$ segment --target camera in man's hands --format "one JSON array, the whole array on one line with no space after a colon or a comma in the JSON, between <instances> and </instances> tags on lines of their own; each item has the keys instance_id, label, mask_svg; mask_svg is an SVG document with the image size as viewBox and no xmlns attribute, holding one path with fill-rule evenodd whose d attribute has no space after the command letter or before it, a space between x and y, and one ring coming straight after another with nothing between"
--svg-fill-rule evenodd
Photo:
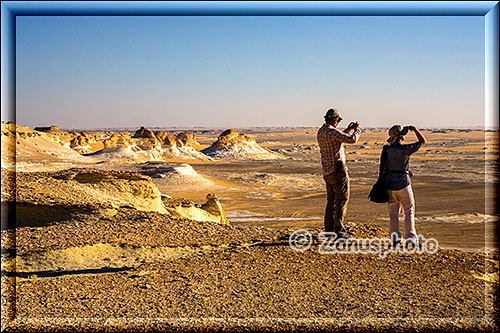
<instances>
[{"instance_id":1,"label":"camera in man's hands","mask_svg":"<svg viewBox=\"0 0 500 333\"><path fill-rule=\"evenodd\" d=\"M351 122L348 127L348 128L352 128L355 129L359 127L359 123L357 122Z\"/></svg>"}]
</instances>

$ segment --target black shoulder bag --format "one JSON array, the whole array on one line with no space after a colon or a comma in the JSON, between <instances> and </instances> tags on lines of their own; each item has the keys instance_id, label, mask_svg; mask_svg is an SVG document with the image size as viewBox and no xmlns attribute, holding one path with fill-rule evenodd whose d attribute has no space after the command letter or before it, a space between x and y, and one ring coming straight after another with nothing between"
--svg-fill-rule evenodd
<instances>
[{"instance_id":1,"label":"black shoulder bag","mask_svg":"<svg viewBox=\"0 0 500 333\"><path fill-rule=\"evenodd\" d=\"M368 197L369 200L376 203L384 203L388 202L389 198L388 192L387 190L387 186L385 182L385 174L384 170L385 164L387 157L387 150L388 146L386 144L383 148L380 161L380 165L379 176L377 182L373 185Z\"/></svg>"}]
</instances>

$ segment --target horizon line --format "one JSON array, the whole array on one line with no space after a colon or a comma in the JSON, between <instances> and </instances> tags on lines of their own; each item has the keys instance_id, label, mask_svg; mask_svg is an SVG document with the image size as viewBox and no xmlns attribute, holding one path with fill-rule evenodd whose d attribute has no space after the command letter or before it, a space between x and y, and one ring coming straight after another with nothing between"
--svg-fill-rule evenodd
<instances>
[{"instance_id":1,"label":"horizon line","mask_svg":"<svg viewBox=\"0 0 500 333\"><path fill-rule=\"evenodd\" d=\"M276 126L268 126L264 125L258 126L184 126L126 126L104 127L83 127L79 128L73 127L62 127L58 125L40 126L34 126L34 127L18 124L11 121L6 121L2 120L2 123L9 122L32 129L56 126L61 130L68 131L133 131L143 127L147 129L161 130L162 129L172 130L187 129L210 130L244 129L298 129L296 128L305 129L317 129L321 126L292 126L288 125ZM427 130L488 130L499 131L499 125L476 125L474 126L422 126L418 129ZM362 130L377 130L390 128L390 126L369 126L365 127L362 127ZM343 126L339 126L339 128L344 128Z\"/></svg>"}]
</instances>

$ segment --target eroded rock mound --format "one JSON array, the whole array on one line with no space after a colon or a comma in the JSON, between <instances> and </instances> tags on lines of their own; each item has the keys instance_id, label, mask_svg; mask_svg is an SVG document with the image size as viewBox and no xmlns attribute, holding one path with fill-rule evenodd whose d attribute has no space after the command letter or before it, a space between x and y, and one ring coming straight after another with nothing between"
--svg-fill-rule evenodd
<instances>
[{"instance_id":1,"label":"eroded rock mound","mask_svg":"<svg viewBox=\"0 0 500 333\"><path fill-rule=\"evenodd\" d=\"M212 146L201 151L206 155L220 159L274 159L283 158L278 154L273 152L259 146L253 137L239 131L231 129L228 129L221 133L216 141L212 145Z\"/></svg>"},{"instance_id":2,"label":"eroded rock mound","mask_svg":"<svg viewBox=\"0 0 500 333\"><path fill-rule=\"evenodd\" d=\"M122 134L114 133L116 134L111 135L108 139L104 140L103 143L105 149L110 148L127 148L133 146L134 144L130 138L129 137Z\"/></svg>"},{"instance_id":3,"label":"eroded rock mound","mask_svg":"<svg viewBox=\"0 0 500 333\"><path fill-rule=\"evenodd\" d=\"M174 146L183 147L183 146L196 147L198 144L195 137L194 133L190 132L182 132L175 135L162 131L157 131L153 132L149 131L159 140L162 146L170 146L170 147ZM139 132L139 131L135 133L137 134ZM145 134L140 134L143 135Z\"/></svg>"},{"instance_id":4,"label":"eroded rock mound","mask_svg":"<svg viewBox=\"0 0 500 333\"><path fill-rule=\"evenodd\" d=\"M84 135L78 135L71 140L71 147L85 146L89 144L90 142L89 138Z\"/></svg>"},{"instance_id":5,"label":"eroded rock mound","mask_svg":"<svg viewBox=\"0 0 500 333\"><path fill-rule=\"evenodd\" d=\"M190 159L211 160L211 158L200 152L195 149L198 144L196 141L195 136L192 132L184 132L180 133L175 136L167 133L163 131L155 131L154 134L161 144L162 148L161 154L163 158L186 159Z\"/></svg>"},{"instance_id":6,"label":"eroded rock mound","mask_svg":"<svg viewBox=\"0 0 500 333\"><path fill-rule=\"evenodd\" d=\"M133 138L147 138L156 139L155 134L151 131L145 128L146 127L141 127L140 129L136 131L132 137Z\"/></svg>"},{"instance_id":7,"label":"eroded rock mound","mask_svg":"<svg viewBox=\"0 0 500 333\"><path fill-rule=\"evenodd\" d=\"M132 137L122 134L114 134L103 142L104 148L100 151L87 155L97 159L110 161L117 160L123 161L124 160L136 162L155 161L160 161L165 158L182 159L196 159L209 160L209 157L199 152L190 145L196 144L193 134L189 132L183 133L177 137L162 131L152 131L142 127L136 131Z\"/></svg>"},{"instance_id":8,"label":"eroded rock mound","mask_svg":"<svg viewBox=\"0 0 500 333\"><path fill-rule=\"evenodd\" d=\"M132 139L135 145L144 150L155 150L159 152L161 152L161 143L155 138L134 138Z\"/></svg>"},{"instance_id":9,"label":"eroded rock mound","mask_svg":"<svg viewBox=\"0 0 500 333\"><path fill-rule=\"evenodd\" d=\"M220 217L221 221L221 223L229 223L224 210L219 200L215 194L216 193L208 193L206 197L207 200L206 203L202 204L200 208L212 214Z\"/></svg>"},{"instance_id":10,"label":"eroded rock mound","mask_svg":"<svg viewBox=\"0 0 500 333\"><path fill-rule=\"evenodd\" d=\"M68 132L59 129L59 128L60 127L52 125L54 126L46 127L35 127L34 130L40 132L46 133L45 138L56 143L58 143L64 146L70 147L70 143L74 136Z\"/></svg>"},{"instance_id":11,"label":"eroded rock mound","mask_svg":"<svg viewBox=\"0 0 500 333\"><path fill-rule=\"evenodd\" d=\"M195 147L197 144L194 133L190 132L182 132L176 135L177 144L181 146L186 146Z\"/></svg>"},{"instance_id":12,"label":"eroded rock mound","mask_svg":"<svg viewBox=\"0 0 500 333\"><path fill-rule=\"evenodd\" d=\"M56 167L56 164L91 163L92 161L80 155L69 147L70 143L63 142L59 137L43 132L31 130L30 128L17 125L11 122L2 122L1 144L2 150L2 167L12 168L16 167L18 171L26 171L38 169L45 169L49 167Z\"/></svg>"},{"instance_id":13,"label":"eroded rock mound","mask_svg":"<svg viewBox=\"0 0 500 333\"><path fill-rule=\"evenodd\" d=\"M9 121L2 121L1 124L1 135L7 137L15 138L16 136L16 125L13 123Z\"/></svg>"},{"instance_id":14,"label":"eroded rock mound","mask_svg":"<svg viewBox=\"0 0 500 333\"><path fill-rule=\"evenodd\" d=\"M142 127L136 131L134 135L131 137L134 144L140 148L144 150L155 150L160 151L162 143L158 140L153 131L147 129Z\"/></svg>"},{"instance_id":15,"label":"eroded rock mound","mask_svg":"<svg viewBox=\"0 0 500 333\"><path fill-rule=\"evenodd\" d=\"M167 133L163 131L155 131L154 134L161 144L163 146L171 147L176 145L176 136Z\"/></svg>"},{"instance_id":16,"label":"eroded rock mound","mask_svg":"<svg viewBox=\"0 0 500 333\"><path fill-rule=\"evenodd\" d=\"M124 209L165 214L174 217L203 222L229 223L221 204L213 192L208 194L206 203L199 205L187 200L175 200L167 195L162 195L150 177L138 172L128 171L113 171L88 168L73 168L54 172L17 172L15 182L15 191L13 191L14 181L13 172L2 169L2 205L13 206L16 211L16 220L14 225L9 224L9 228L13 228L25 226L38 227L60 222L90 218L88 216L112 217Z\"/></svg>"},{"instance_id":17,"label":"eroded rock mound","mask_svg":"<svg viewBox=\"0 0 500 333\"><path fill-rule=\"evenodd\" d=\"M27 212L43 211L45 215L52 211L58 214L64 211L71 212L83 212L87 209L108 209L131 208L142 211L151 211L166 214L168 213L161 199L161 194L156 186L152 183L151 178L136 172L108 171L93 169L74 168L57 172L18 173L16 181L16 205L25 207Z\"/></svg>"},{"instance_id":18,"label":"eroded rock mound","mask_svg":"<svg viewBox=\"0 0 500 333\"><path fill-rule=\"evenodd\" d=\"M102 142L104 147L102 150L86 155L87 156L104 161L122 161L135 162L154 161L161 160L161 145L154 135L149 136L149 131L143 128L142 128L135 133L140 137L134 138L124 134L116 133Z\"/></svg>"},{"instance_id":19,"label":"eroded rock mound","mask_svg":"<svg viewBox=\"0 0 500 333\"><path fill-rule=\"evenodd\" d=\"M151 161L137 165L137 170L141 173L156 179L163 184L167 184L175 186L195 186L200 187L213 186L214 183L197 173L195 169L190 165L185 163L171 163L159 161Z\"/></svg>"},{"instance_id":20,"label":"eroded rock mound","mask_svg":"<svg viewBox=\"0 0 500 333\"><path fill-rule=\"evenodd\" d=\"M249 142L255 142L254 138L242 132L236 130L230 129L223 131L219 136L218 140L216 142L216 146L219 148L225 148L230 147L234 145Z\"/></svg>"},{"instance_id":21,"label":"eroded rock mound","mask_svg":"<svg viewBox=\"0 0 500 333\"><path fill-rule=\"evenodd\" d=\"M81 154L92 153L93 151L92 147L90 145L91 143L95 143L96 141L94 137L84 132L80 133L76 132L72 132L73 138L70 142L70 147L74 150Z\"/></svg>"},{"instance_id":22,"label":"eroded rock mound","mask_svg":"<svg viewBox=\"0 0 500 333\"><path fill-rule=\"evenodd\" d=\"M176 200L168 199L164 199L164 202L167 209L173 216L190 219L191 220L213 222L224 224L229 224L229 220L227 218L224 210L219 200L214 193L209 193L206 197L207 201L203 204L200 205L196 204L192 201L184 199Z\"/></svg>"},{"instance_id":23,"label":"eroded rock mound","mask_svg":"<svg viewBox=\"0 0 500 333\"><path fill-rule=\"evenodd\" d=\"M37 131L45 132L50 134L61 135L69 135L69 133L64 131L60 130L58 126L55 126L53 125L49 127L35 127L34 130Z\"/></svg>"}]
</instances>

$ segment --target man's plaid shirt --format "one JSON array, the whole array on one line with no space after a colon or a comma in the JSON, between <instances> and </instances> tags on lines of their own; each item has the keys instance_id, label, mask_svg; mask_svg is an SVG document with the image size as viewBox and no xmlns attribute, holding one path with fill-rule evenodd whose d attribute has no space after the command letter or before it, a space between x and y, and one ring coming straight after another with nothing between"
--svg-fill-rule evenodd
<instances>
[{"instance_id":1,"label":"man's plaid shirt","mask_svg":"<svg viewBox=\"0 0 500 333\"><path fill-rule=\"evenodd\" d=\"M355 143L359 138L361 131L358 127L352 134L347 134L353 130L351 129L346 129L342 132L331 125L325 123L318 131L317 138L319 144L321 156L321 161L323 169L323 174L326 175L333 173L335 169L336 162L340 160L345 163L345 155L343 145L343 143Z\"/></svg>"}]
</instances>

